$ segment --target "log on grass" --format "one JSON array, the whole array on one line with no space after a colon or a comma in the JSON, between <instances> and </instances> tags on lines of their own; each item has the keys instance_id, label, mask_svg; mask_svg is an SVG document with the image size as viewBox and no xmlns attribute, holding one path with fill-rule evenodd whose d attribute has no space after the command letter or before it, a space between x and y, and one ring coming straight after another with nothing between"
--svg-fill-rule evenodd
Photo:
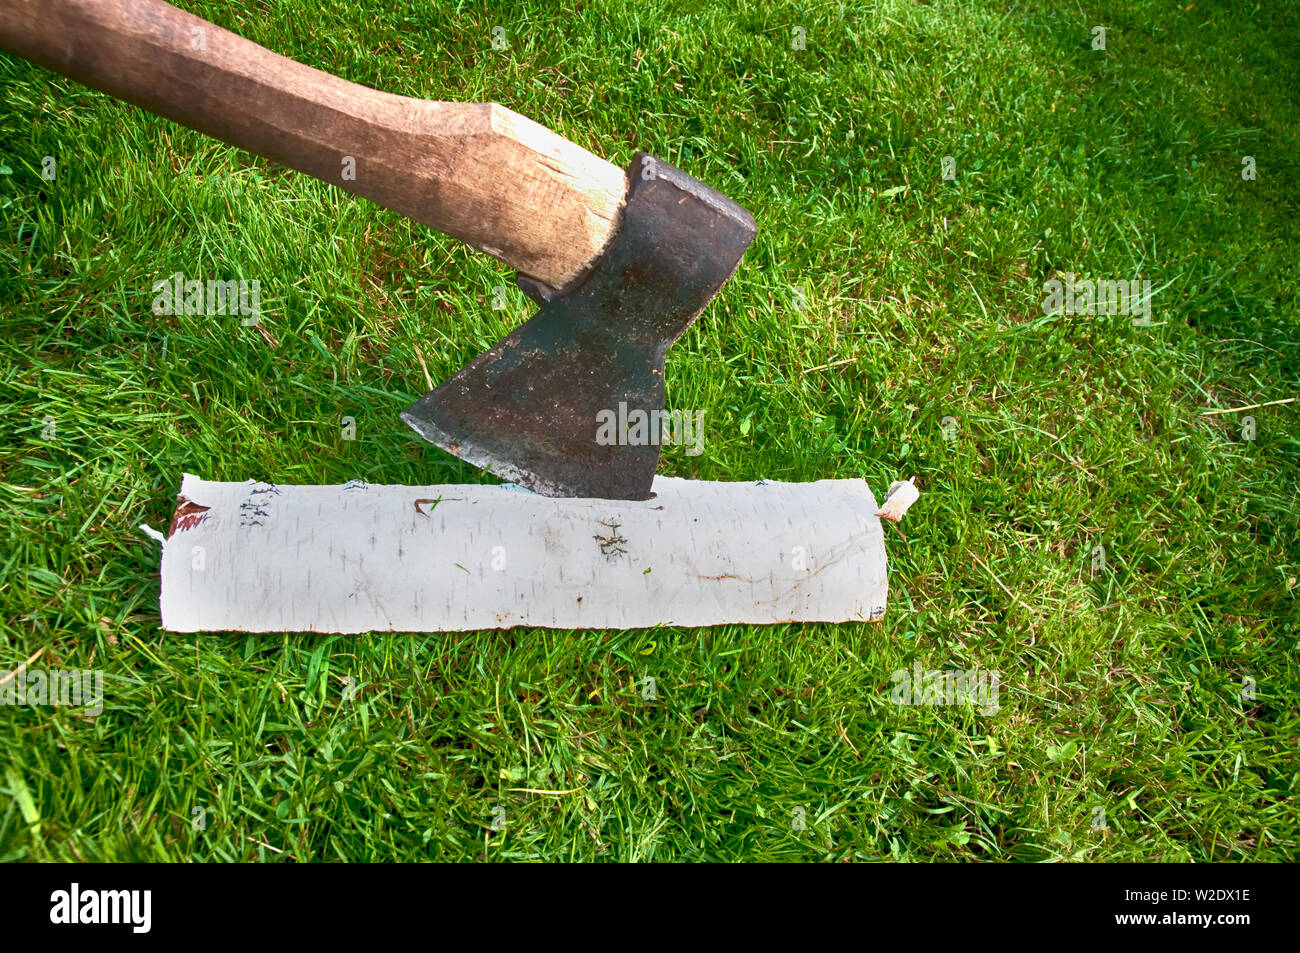
<instances>
[{"instance_id":1,"label":"log on grass","mask_svg":"<svg viewBox=\"0 0 1300 953\"><path fill-rule=\"evenodd\" d=\"M636 502L545 497L507 486L284 485L212 482L186 474L162 554L162 627L172 631L311 631L343 633L504 629L519 626L604 629L744 623L876 621L883 615L887 596L886 557L876 501L864 481L851 479L805 483L696 481L657 477L652 500Z\"/></svg>"}]
</instances>

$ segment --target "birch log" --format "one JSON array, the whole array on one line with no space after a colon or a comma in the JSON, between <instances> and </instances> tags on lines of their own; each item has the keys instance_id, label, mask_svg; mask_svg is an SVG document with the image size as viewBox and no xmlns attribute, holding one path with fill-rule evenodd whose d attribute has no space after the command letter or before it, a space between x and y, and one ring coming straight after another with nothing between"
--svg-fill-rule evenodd
<instances>
[{"instance_id":1,"label":"birch log","mask_svg":"<svg viewBox=\"0 0 1300 953\"><path fill-rule=\"evenodd\" d=\"M449 485L419 487L363 484L308 486L211 482L187 474L163 549L161 604L163 628L172 631L456 631L529 626L559 628L627 628L797 621L875 621L883 616L887 596L886 557L876 502L864 481L721 483L656 477L653 499L639 502L548 498L507 486Z\"/></svg>"}]
</instances>

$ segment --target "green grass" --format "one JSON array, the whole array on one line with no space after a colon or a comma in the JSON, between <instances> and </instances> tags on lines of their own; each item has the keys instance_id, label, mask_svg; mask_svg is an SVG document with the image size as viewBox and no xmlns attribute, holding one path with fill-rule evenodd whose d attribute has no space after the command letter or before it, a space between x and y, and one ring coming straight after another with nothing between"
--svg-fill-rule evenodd
<instances>
[{"instance_id":1,"label":"green grass","mask_svg":"<svg viewBox=\"0 0 1300 953\"><path fill-rule=\"evenodd\" d=\"M160 633L156 548L135 527L167 524L182 471L220 480L423 483L489 479L421 441L395 417L426 385L447 376L528 315L523 294L493 312L490 289L513 278L505 267L364 201L116 102L13 57L0 55L0 410L0 667L103 668L107 708L95 719L62 708L0 707L0 860L552 859L1281 860L1297 855L1300 403L1258 409L1256 440L1242 439L1242 415L1201 412L1300 396L1296 200L1300 16L1289 3L1176 2L1026 3L890 0L872 3L415 3L186 0L182 5L277 51L356 81L412 96L502 102L622 165L640 148L675 163L749 207L761 229L737 276L669 355L669 407L705 409L705 454L666 449L661 472L706 479L865 477L879 496L892 479L915 474L925 496L889 538L892 596L883 624L353 637ZM1043 315L1043 281L1065 271L1088 277L1152 279L1154 327L1133 327L1127 317ZM152 315L151 282L172 273L262 282L262 328L227 318ZM1001 710L891 705L891 672L922 667L998 669ZM57 181L40 180L42 156L58 157ZM339 440L340 417L356 417L357 440ZM1106 52L1089 47L1094 24L1108 27ZM495 24L506 26L510 50L490 49ZM1242 181L1242 156L1256 157L1258 180ZM792 25L807 30L807 50L791 49ZM1090 552L1100 544L1108 560L1094 577Z\"/></svg>"}]
</instances>

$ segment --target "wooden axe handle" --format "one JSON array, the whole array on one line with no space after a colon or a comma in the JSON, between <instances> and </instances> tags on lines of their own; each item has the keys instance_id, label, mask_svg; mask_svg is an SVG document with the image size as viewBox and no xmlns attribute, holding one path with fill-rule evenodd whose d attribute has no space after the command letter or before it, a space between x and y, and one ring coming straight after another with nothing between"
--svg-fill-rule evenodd
<instances>
[{"instance_id":1,"label":"wooden axe handle","mask_svg":"<svg viewBox=\"0 0 1300 953\"><path fill-rule=\"evenodd\" d=\"M626 188L624 171L500 104L435 102L378 92L295 62L159 0L0 0L0 47L163 116L336 185L460 239L556 289L566 287L585 272L617 230Z\"/></svg>"}]
</instances>

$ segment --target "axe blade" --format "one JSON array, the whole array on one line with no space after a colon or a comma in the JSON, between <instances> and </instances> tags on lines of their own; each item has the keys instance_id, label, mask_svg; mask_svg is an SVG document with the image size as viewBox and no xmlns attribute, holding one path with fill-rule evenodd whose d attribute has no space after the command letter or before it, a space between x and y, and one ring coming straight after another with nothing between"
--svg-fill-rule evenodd
<instances>
[{"instance_id":1,"label":"axe blade","mask_svg":"<svg viewBox=\"0 0 1300 953\"><path fill-rule=\"evenodd\" d=\"M658 460L660 432L652 430L664 406L664 355L735 271L757 228L745 208L663 161L638 152L628 169L628 188L621 228L590 270L575 286L550 298L531 319L403 412L400 417L424 438L464 460L545 496L648 500ZM633 444L622 428L627 421L645 421ZM612 428L600 426L611 414L616 424Z\"/></svg>"}]
</instances>

